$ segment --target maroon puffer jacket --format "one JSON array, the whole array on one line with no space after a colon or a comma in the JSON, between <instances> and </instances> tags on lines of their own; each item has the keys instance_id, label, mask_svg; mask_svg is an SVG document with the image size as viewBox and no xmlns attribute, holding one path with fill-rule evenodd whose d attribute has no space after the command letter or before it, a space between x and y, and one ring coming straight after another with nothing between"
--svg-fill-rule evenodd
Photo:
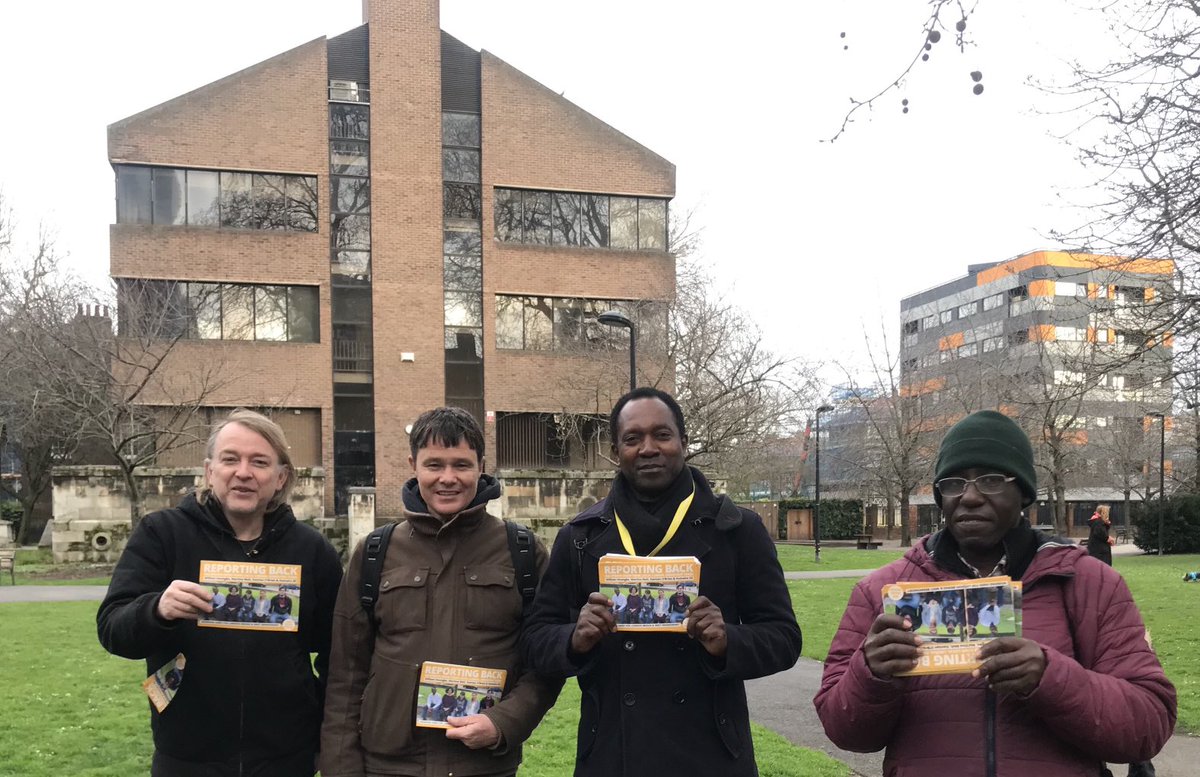
<instances>
[{"instance_id":1,"label":"maroon puffer jacket","mask_svg":"<svg viewBox=\"0 0 1200 777\"><path fill-rule=\"evenodd\" d=\"M896 581L948 581L959 577L933 564L924 538L899 560L872 573L856 585L826 660L822 684L814 702L828 737L842 749L867 753L885 748L885 777L952 775L959 777L1097 777L1104 764L1147 760L1157 754L1172 732L1176 716L1176 693L1147 642L1144 624L1121 575L1076 547L1043 542L1023 576L1023 636L1040 644L1048 660L1040 686L1027 698L989 692L984 680L956 674L882 680L870 673L861 649L871 623L881 611L881 586ZM994 771L988 766L989 749L994 756Z\"/></svg>"}]
</instances>

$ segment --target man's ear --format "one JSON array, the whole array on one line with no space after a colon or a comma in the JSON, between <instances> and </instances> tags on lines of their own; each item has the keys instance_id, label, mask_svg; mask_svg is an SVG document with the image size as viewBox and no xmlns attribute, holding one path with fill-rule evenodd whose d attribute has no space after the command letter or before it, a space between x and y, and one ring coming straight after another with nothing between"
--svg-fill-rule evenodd
<instances>
[{"instance_id":1,"label":"man's ear","mask_svg":"<svg viewBox=\"0 0 1200 777\"><path fill-rule=\"evenodd\" d=\"M415 474L416 470L415 463L415 459L411 454L408 458L408 464Z\"/></svg>"}]
</instances>

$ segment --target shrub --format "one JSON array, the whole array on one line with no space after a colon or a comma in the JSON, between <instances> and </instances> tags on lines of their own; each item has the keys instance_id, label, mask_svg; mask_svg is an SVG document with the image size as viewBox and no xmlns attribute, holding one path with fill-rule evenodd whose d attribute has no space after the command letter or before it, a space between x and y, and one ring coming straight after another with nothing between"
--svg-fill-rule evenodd
<instances>
[{"instance_id":1,"label":"shrub","mask_svg":"<svg viewBox=\"0 0 1200 777\"><path fill-rule=\"evenodd\" d=\"M1134 506L1131 517L1135 544L1144 551L1158 551L1159 516L1163 518L1163 553L1200 553L1200 494L1177 494L1162 502L1157 500Z\"/></svg>"},{"instance_id":2,"label":"shrub","mask_svg":"<svg viewBox=\"0 0 1200 777\"><path fill-rule=\"evenodd\" d=\"M23 510L19 502L12 500L0 502L0 520L10 521L12 525L11 529L13 538L19 537L20 528L23 518Z\"/></svg>"},{"instance_id":3,"label":"shrub","mask_svg":"<svg viewBox=\"0 0 1200 777\"><path fill-rule=\"evenodd\" d=\"M861 500L822 499L820 509L820 534L823 539L854 539L861 533L863 524L863 504ZM779 502L778 509L781 516L785 516L788 509L812 509L814 502L809 499L788 499Z\"/></svg>"}]
</instances>

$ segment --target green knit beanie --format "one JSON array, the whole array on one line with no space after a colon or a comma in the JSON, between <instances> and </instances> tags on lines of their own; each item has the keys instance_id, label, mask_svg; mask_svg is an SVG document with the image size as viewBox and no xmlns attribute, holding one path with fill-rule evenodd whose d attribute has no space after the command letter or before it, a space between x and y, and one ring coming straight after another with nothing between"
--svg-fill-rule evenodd
<instances>
[{"instance_id":1,"label":"green knit beanie","mask_svg":"<svg viewBox=\"0 0 1200 777\"><path fill-rule=\"evenodd\" d=\"M1014 476L1024 498L1025 507L1036 500L1037 482L1032 448L1028 436L1013 420L996 411L984 410L972 414L962 419L949 430L941 442L935 466L934 482L940 479L971 468L992 469L999 473ZM941 506L941 496L935 487L934 495L936 503Z\"/></svg>"}]
</instances>

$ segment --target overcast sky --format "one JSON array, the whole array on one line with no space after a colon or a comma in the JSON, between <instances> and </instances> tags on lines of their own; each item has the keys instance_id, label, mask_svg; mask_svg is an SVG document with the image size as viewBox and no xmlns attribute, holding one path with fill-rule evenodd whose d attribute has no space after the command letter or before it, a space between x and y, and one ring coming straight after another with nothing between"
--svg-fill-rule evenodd
<instances>
[{"instance_id":1,"label":"overcast sky","mask_svg":"<svg viewBox=\"0 0 1200 777\"><path fill-rule=\"evenodd\" d=\"M1049 135L1055 120L1032 109L1058 107L1025 84L1028 76L1053 77L1061 58L1097 45L1097 15L1072 12L1066 0L983 0L968 25L976 45L960 55L947 34L902 93L891 94L831 146L850 96L868 96L897 74L919 44L926 0L719 3L700 0L503 0L442 0L442 28L474 48L489 50L678 165L676 214L695 208L704 231L704 255L739 302L748 307L774 348L826 361L860 349L864 331L898 330L899 298L962 275L968 263L999 260L1053 244L1042 235L1075 217L1056 204L1060 188L1086 184L1071 148ZM30 232L39 220L58 229L59 244L90 279L104 278L108 262L108 225L113 221L113 174L106 157L105 125L322 35L333 36L361 23L360 0L208 0L203 4L156 0L6 0L0 4L0 72L9 73L7 120L0 122L0 186ZM971 70L983 71L984 94L971 95ZM901 98L910 100L910 114L901 114Z\"/></svg>"}]
</instances>

